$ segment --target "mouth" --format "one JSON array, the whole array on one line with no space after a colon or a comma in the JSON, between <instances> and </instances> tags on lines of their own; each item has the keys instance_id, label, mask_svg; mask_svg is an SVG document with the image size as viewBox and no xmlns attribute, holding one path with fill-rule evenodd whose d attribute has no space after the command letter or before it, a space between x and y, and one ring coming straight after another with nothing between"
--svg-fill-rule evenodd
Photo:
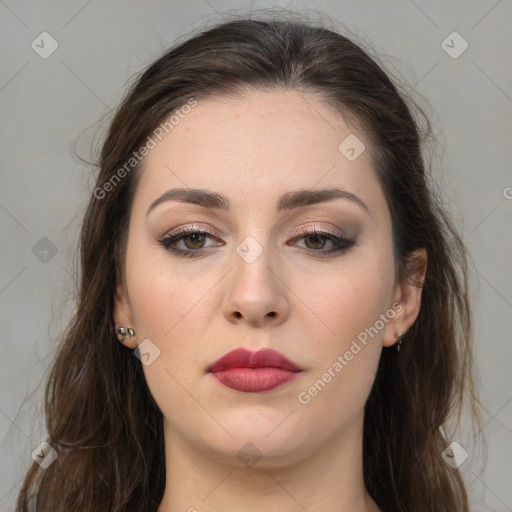
<instances>
[{"instance_id":1,"label":"mouth","mask_svg":"<svg viewBox=\"0 0 512 512\"><path fill-rule=\"evenodd\" d=\"M208 370L217 381L227 387L238 391L258 393L272 390L293 380L303 371L300 367L280 353L274 350L266 348L253 353L245 348L239 348L228 353L209 366Z\"/></svg>"}]
</instances>

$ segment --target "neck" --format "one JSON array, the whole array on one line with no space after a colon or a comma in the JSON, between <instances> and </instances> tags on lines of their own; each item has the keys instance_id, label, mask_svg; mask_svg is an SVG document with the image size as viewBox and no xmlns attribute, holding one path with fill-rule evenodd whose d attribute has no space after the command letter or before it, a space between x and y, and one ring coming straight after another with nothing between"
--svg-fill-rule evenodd
<instances>
[{"instance_id":1,"label":"neck","mask_svg":"<svg viewBox=\"0 0 512 512\"><path fill-rule=\"evenodd\" d=\"M318 512L328 510L336 510L342 512L379 512L378 508L365 490L362 463L362 417L328 445L314 449L312 453L293 463L283 463L282 458L263 457L250 467L245 467L237 457L231 459L223 455L216 456L198 448L196 443L190 443L170 427L164 419L166 459L166 485L164 497L157 512L237 512L241 510L245 512L289 512Z\"/></svg>"}]
</instances>

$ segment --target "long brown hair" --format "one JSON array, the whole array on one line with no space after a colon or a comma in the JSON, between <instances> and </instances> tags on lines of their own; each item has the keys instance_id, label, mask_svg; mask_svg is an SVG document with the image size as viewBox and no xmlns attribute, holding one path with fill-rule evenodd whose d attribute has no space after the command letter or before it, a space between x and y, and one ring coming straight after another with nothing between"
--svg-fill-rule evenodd
<instances>
[{"instance_id":1,"label":"long brown hair","mask_svg":"<svg viewBox=\"0 0 512 512\"><path fill-rule=\"evenodd\" d=\"M404 337L401 352L384 348L375 381L365 409L363 445L364 480L369 493L383 512L467 512L470 508L462 476L443 460L442 453L450 443L441 430L451 419L460 417L462 402L479 403L475 394L472 353L472 323L468 292L467 251L440 200L421 149L432 130L420 109L407 100L368 51L341 34L299 19L265 19L236 18L217 24L176 45L137 77L115 114L101 149L95 188L85 213L80 238L80 279L76 313L61 337L45 390L45 412L48 441L59 457L44 471L35 461L28 471L18 498L17 511L59 512L73 510L90 512L155 511L164 495L165 477L163 418L147 386L139 360L117 341L112 313L116 279L124 276L124 255L130 210L141 163L130 168L113 184L112 178L138 151L159 124L192 98L199 101L207 95L242 94L248 88L264 90L286 88L311 93L358 126L371 142L372 162L391 211L396 277L403 282L411 277L408 258L415 249L425 248L429 259L418 318Z\"/></svg>"}]
</instances>

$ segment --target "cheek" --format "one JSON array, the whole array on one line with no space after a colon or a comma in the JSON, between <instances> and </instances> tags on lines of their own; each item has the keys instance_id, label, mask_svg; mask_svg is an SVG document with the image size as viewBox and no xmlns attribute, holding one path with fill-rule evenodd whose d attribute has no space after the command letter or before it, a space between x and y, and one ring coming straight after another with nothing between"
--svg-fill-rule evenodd
<instances>
[{"instance_id":1,"label":"cheek","mask_svg":"<svg viewBox=\"0 0 512 512\"><path fill-rule=\"evenodd\" d=\"M315 325L324 342L317 353L319 356L332 354L334 350L341 350L367 328L371 326L388 307L393 285L393 268L391 259L381 258L369 252L343 261L335 272L331 271L323 273L317 272L312 276L296 282L297 295L301 296L308 307L304 311L311 320L311 326Z\"/></svg>"},{"instance_id":2,"label":"cheek","mask_svg":"<svg viewBox=\"0 0 512 512\"><path fill-rule=\"evenodd\" d=\"M203 353L208 340L205 334L211 316L204 310L205 290L199 289L179 272L168 270L167 264L163 269L159 263L156 268L148 269L144 272L133 272L131 283L132 308L139 339L150 339L159 350L159 354L150 365L142 366L147 385L159 408L167 419L172 418L172 424L179 425L183 411L188 411L187 421L194 417L198 422L205 419L201 417L202 411L197 409L197 404L188 391L194 389L197 384L197 380L204 368Z\"/></svg>"},{"instance_id":3,"label":"cheek","mask_svg":"<svg viewBox=\"0 0 512 512\"><path fill-rule=\"evenodd\" d=\"M136 324L142 340L148 338L158 347L160 354L156 364L145 368L149 386L153 381L156 386L164 388L167 393L173 393L173 389L179 394L179 387L175 388L172 376L187 389L203 371L205 364L203 360L205 351L208 345L208 326L211 321L211 315L205 309L205 294L188 290L191 285L181 279L162 279L154 281L148 279L140 283L136 300L133 301L133 308L136 315Z\"/></svg>"},{"instance_id":4,"label":"cheek","mask_svg":"<svg viewBox=\"0 0 512 512\"><path fill-rule=\"evenodd\" d=\"M147 384L158 405L167 417L174 417L175 410L188 410L197 406L185 390L196 389L198 379L201 380L207 364L205 357L210 344L217 340L209 334L214 314L219 316L220 304L214 288L222 276L199 268L192 279L190 272L183 272L184 264L177 261L158 248L150 247L137 247L134 243L127 276L134 320L139 340L149 339L159 349L159 354L152 364L143 367ZM196 264L187 262L189 266Z\"/></svg>"},{"instance_id":5,"label":"cheek","mask_svg":"<svg viewBox=\"0 0 512 512\"><path fill-rule=\"evenodd\" d=\"M375 378L382 347L382 341L386 326L390 323L392 315L381 320L388 310L394 277L392 259L377 259L374 254L370 259L361 258L338 273L336 278L320 280L321 285L325 292L321 297L316 293L310 292L311 301L308 303L322 321L323 326L312 351L315 364L301 389L302 395L298 401L306 414L318 415L326 420L333 414L342 422L356 415L363 408Z\"/></svg>"},{"instance_id":6,"label":"cheek","mask_svg":"<svg viewBox=\"0 0 512 512\"><path fill-rule=\"evenodd\" d=\"M164 348L179 338L185 345L208 324L211 316L205 309L205 305L210 305L212 298L207 292L215 286L218 277L196 266L197 270L192 280L189 272L183 271L185 264L167 254L163 248L156 246L151 239L149 244L145 240L138 244L134 243L127 261L127 277L135 324L143 336L151 339Z\"/></svg>"}]
</instances>

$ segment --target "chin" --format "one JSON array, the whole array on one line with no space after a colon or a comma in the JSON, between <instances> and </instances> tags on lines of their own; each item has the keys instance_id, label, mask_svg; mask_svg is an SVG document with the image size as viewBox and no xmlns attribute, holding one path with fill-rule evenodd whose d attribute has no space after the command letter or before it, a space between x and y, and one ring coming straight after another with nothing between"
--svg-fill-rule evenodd
<instances>
[{"instance_id":1,"label":"chin","mask_svg":"<svg viewBox=\"0 0 512 512\"><path fill-rule=\"evenodd\" d=\"M219 419L232 436L217 431L214 436L205 432L201 439L201 443L215 461L234 466L258 469L286 467L307 457L308 451L313 452L315 448L311 444L311 436L300 430L298 424L289 418L282 423L284 415L280 415L270 428L267 423L258 422L258 414L247 413L235 420L229 421Z\"/></svg>"}]
</instances>

